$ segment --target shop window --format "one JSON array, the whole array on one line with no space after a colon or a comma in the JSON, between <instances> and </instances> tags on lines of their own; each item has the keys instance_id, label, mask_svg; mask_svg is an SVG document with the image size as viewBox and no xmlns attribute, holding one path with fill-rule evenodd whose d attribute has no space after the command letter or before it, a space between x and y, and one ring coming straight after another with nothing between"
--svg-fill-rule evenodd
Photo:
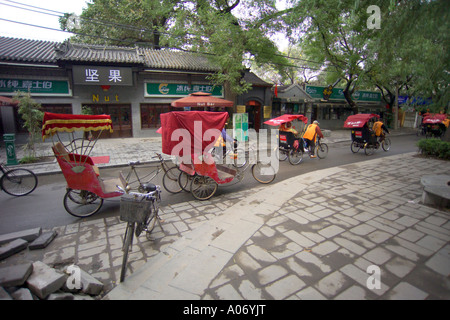
<instances>
[{"instance_id":1,"label":"shop window","mask_svg":"<svg viewBox=\"0 0 450 320\"><path fill-rule=\"evenodd\" d=\"M164 113L169 112L170 104L141 104L140 108L141 118L141 129L159 128L161 125L160 118L160 114Z\"/></svg>"},{"instance_id":2,"label":"shop window","mask_svg":"<svg viewBox=\"0 0 450 320\"><path fill-rule=\"evenodd\" d=\"M47 112L63 114L72 114L72 105L70 104L42 104L42 111Z\"/></svg>"}]
</instances>

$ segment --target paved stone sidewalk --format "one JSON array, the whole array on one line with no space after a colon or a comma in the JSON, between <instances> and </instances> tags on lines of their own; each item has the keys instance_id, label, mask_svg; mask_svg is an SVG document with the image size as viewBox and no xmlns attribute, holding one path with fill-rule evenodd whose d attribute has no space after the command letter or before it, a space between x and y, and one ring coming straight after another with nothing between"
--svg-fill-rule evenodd
<instances>
[{"instance_id":1,"label":"paved stone sidewalk","mask_svg":"<svg viewBox=\"0 0 450 320\"><path fill-rule=\"evenodd\" d=\"M420 177L424 172L437 174L449 171L448 162L420 158L411 153L323 170L303 175L257 190L226 209L217 217L199 224L193 231L186 231L180 238L163 248L107 295L107 299L404 299L450 299L450 285L448 278L450 271L450 231L449 212L420 205L421 192ZM368 280L377 286L367 269L370 265L380 271L380 289L367 289Z\"/></svg>"}]
</instances>

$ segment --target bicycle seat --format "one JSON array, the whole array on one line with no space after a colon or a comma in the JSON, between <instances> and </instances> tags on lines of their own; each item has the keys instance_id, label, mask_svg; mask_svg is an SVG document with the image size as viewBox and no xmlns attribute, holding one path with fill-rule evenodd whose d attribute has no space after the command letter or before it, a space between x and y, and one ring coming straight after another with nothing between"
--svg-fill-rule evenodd
<instances>
[{"instance_id":1,"label":"bicycle seat","mask_svg":"<svg viewBox=\"0 0 450 320\"><path fill-rule=\"evenodd\" d=\"M157 190L155 189L157 189L155 184L151 183L146 183L141 185L141 188L147 192L152 192Z\"/></svg>"}]
</instances>

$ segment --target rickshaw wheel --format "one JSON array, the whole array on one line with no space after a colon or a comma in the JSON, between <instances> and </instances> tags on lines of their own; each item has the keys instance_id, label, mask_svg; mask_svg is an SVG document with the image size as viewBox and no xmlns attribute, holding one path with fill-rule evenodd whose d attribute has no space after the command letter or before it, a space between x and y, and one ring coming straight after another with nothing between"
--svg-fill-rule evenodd
<instances>
[{"instance_id":1,"label":"rickshaw wheel","mask_svg":"<svg viewBox=\"0 0 450 320\"><path fill-rule=\"evenodd\" d=\"M261 183L266 184L270 183L274 180L276 176L276 172L274 167L269 163L263 163L259 161L255 164L252 167L252 174L255 179L256 180Z\"/></svg>"},{"instance_id":2,"label":"rickshaw wheel","mask_svg":"<svg viewBox=\"0 0 450 320\"><path fill-rule=\"evenodd\" d=\"M375 148L373 144L366 143L364 147L364 150L366 155L370 155L374 154L375 150Z\"/></svg>"},{"instance_id":3,"label":"rickshaw wheel","mask_svg":"<svg viewBox=\"0 0 450 320\"><path fill-rule=\"evenodd\" d=\"M198 200L207 200L211 198L215 193L217 190L218 186L217 182L213 179L209 177L205 176L197 175L192 179L191 187L190 189L193 196Z\"/></svg>"},{"instance_id":4,"label":"rickshaw wheel","mask_svg":"<svg viewBox=\"0 0 450 320\"><path fill-rule=\"evenodd\" d=\"M173 167L166 171L163 177L163 185L165 189L169 192L174 194L178 193L182 191L182 187L180 185L178 180L179 178L180 171L177 167Z\"/></svg>"},{"instance_id":5,"label":"rickshaw wheel","mask_svg":"<svg viewBox=\"0 0 450 320\"><path fill-rule=\"evenodd\" d=\"M297 165L298 164L302 161L303 157L303 152L299 149L293 149L289 152L288 157L289 163L293 165Z\"/></svg>"},{"instance_id":6,"label":"rickshaw wheel","mask_svg":"<svg viewBox=\"0 0 450 320\"><path fill-rule=\"evenodd\" d=\"M99 211L103 203L103 199L91 192L84 190L78 190L68 189L64 197L63 203L65 208L68 213L76 217L87 217L91 216Z\"/></svg>"},{"instance_id":7,"label":"rickshaw wheel","mask_svg":"<svg viewBox=\"0 0 450 320\"><path fill-rule=\"evenodd\" d=\"M351 151L354 153L360 152L359 151L361 148L360 144L358 142L354 141L353 141L351 145Z\"/></svg>"},{"instance_id":8,"label":"rickshaw wheel","mask_svg":"<svg viewBox=\"0 0 450 320\"><path fill-rule=\"evenodd\" d=\"M391 143L390 139L386 137L382 143L382 149L385 151L389 151L391 147Z\"/></svg>"},{"instance_id":9,"label":"rickshaw wheel","mask_svg":"<svg viewBox=\"0 0 450 320\"><path fill-rule=\"evenodd\" d=\"M192 179L192 176L183 171L180 170L180 173L178 179L178 183L180 187L183 191L188 192L190 191L190 183Z\"/></svg>"}]
</instances>

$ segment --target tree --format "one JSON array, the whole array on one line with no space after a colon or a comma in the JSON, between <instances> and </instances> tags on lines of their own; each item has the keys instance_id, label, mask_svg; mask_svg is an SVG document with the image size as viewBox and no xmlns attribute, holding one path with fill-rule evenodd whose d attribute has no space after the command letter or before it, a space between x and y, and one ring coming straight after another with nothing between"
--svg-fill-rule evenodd
<instances>
[{"instance_id":1,"label":"tree","mask_svg":"<svg viewBox=\"0 0 450 320\"><path fill-rule=\"evenodd\" d=\"M29 92L25 93L17 91L13 99L18 101L18 105L19 107L18 112L24 121L24 127L28 130L29 134L28 142L25 147L25 151L27 151L29 157L36 158L35 142L41 131L44 114L41 110L41 105L33 100Z\"/></svg>"},{"instance_id":2,"label":"tree","mask_svg":"<svg viewBox=\"0 0 450 320\"><path fill-rule=\"evenodd\" d=\"M60 20L60 25L61 29L76 33L74 40L81 43L102 44L125 46L132 46L136 44L144 46L148 46L156 49L160 49L161 36L169 27L170 19L174 16L177 9L182 1L174 0L163 0L159 1L149 0L94 0L90 3L87 3L87 8L83 10L82 15L78 17L71 13L67 13Z\"/></svg>"},{"instance_id":3,"label":"tree","mask_svg":"<svg viewBox=\"0 0 450 320\"><path fill-rule=\"evenodd\" d=\"M76 41L91 43L130 45L149 45L157 49L164 48L173 48L206 54L221 70L209 78L212 82L218 84L226 84L234 94L240 94L250 89L250 84L245 83L243 77L246 67L245 61L252 59L259 64L267 63L286 62L282 56L277 56L279 52L275 44L269 39L269 35L280 28L279 14L272 0L257 0L251 1L231 0L217 0L213 1L201 0L182 1L168 0L94 0L82 14L78 28L72 28L79 23L71 23L70 15L66 15L60 22L62 28L77 32ZM240 15L239 12L251 12L247 15Z\"/></svg>"}]
</instances>

